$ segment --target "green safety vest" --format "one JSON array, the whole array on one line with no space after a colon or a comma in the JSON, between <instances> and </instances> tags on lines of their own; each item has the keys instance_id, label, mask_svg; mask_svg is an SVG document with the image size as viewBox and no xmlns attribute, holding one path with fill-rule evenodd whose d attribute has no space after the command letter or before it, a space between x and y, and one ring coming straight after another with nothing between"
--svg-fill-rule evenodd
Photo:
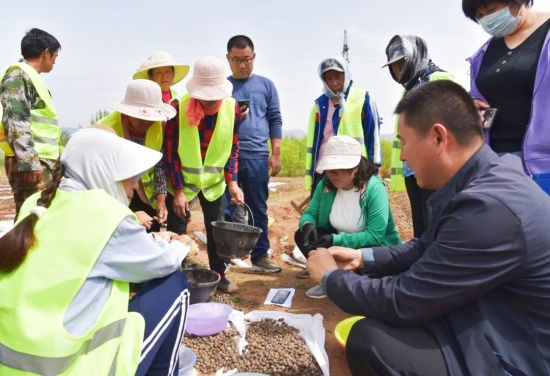
<instances>
[{"instance_id":1,"label":"green safety vest","mask_svg":"<svg viewBox=\"0 0 550 376\"><path fill-rule=\"evenodd\" d=\"M208 201L214 201L224 193L226 187L224 173L225 166L230 156L233 143L233 134L235 118L235 100L231 98L224 99L217 116L217 121L203 163L201 155L201 149L199 135L197 126L190 126L185 110L191 94L187 93L182 96L179 104L180 108L179 115L179 138L178 153L180 157L184 182L184 193L190 202L201 190ZM169 191L173 194L173 189L169 184Z\"/></svg>"},{"instance_id":2,"label":"green safety vest","mask_svg":"<svg viewBox=\"0 0 550 376\"><path fill-rule=\"evenodd\" d=\"M162 152L163 138L163 129L162 122L158 121L153 123L146 132L145 141L145 146L156 151ZM157 203L156 197L155 182L154 178L155 174L155 166L153 166L140 178L143 185L146 195L152 207L156 209ZM98 123L111 127L119 137L124 138L124 131L122 127L121 113L116 111L99 120Z\"/></svg>"},{"instance_id":3,"label":"green safety vest","mask_svg":"<svg viewBox=\"0 0 550 376\"><path fill-rule=\"evenodd\" d=\"M12 65L8 69L12 67L17 67L27 73L38 95L45 105L44 109L35 109L31 110L31 119L30 132L34 141L34 148L40 158L57 160L60 154L60 144L61 130L58 125L57 114L50 94L38 72L32 67L25 63L21 62ZM14 156L14 152L9 144L4 131L4 127L0 127L0 147L7 156ZM6 72L5 70L1 77L5 76Z\"/></svg>"},{"instance_id":4,"label":"green safety vest","mask_svg":"<svg viewBox=\"0 0 550 376\"><path fill-rule=\"evenodd\" d=\"M143 317L136 312L128 312L129 282L113 281L109 297L95 323L89 331L80 337L71 336L64 328L63 319L70 304L82 286L112 234L123 218L134 215L129 209L102 190L91 190L79 192L66 192L58 190L51 205L41 219L37 221L34 231L36 241L24 262L11 273L0 273L0 376L37 375L73 375L77 376L108 375L135 375L140 357L145 325ZM19 216L19 222L27 216L39 197L38 192L25 201Z\"/></svg>"},{"instance_id":5,"label":"green safety vest","mask_svg":"<svg viewBox=\"0 0 550 376\"><path fill-rule=\"evenodd\" d=\"M348 96L345 103L345 111L340 120L337 134L349 136L357 140L362 146L362 153L364 157L368 156L364 138L364 134L362 120L361 116L363 107L365 100L366 90L358 88L352 87L349 92ZM310 190L313 184L314 166L314 158L317 156L313 156L315 132L321 131L315 127L315 123L316 115L321 112L318 107L318 103L316 103L311 111L307 137L306 148L305 186L306 190Z\"/></svg>"},{"instance_id":6,"label":"green safety vest","mask_svg":"<svg viewBox=\"0 0 550 376\"><path fill-rule=\"evenodd\" d=\"M401 148L401 142L397 136L398 134L398 126L399 116L396 116L394 131L394 137L392 145L391 164L391 181L390 188L391 192L398 191L405 191L406 189L403 174L403 161L400 160ZM456 83L456 80L452 74L444 71L436 71L430 76L429 81L442 80L450 80ZM402 91L401 100L408 91Z\"/></svg>"}]
</instances>

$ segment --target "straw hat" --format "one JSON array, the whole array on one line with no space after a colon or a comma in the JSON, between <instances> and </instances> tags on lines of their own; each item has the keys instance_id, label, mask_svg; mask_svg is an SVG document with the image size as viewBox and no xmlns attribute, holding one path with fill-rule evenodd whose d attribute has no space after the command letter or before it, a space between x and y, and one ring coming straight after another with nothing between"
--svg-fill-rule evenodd
<instances>
[{"instance_id":1,"label":"straw hat","mask_svg":"<svg viewBox=\"0 0 550 376\"><path fill-rule=\"evenodd\" d=\"M172 66L174 69L174 77L172 85L176 84L185 78L188 73L190 68L189 65L174 62L169 54L163 51L157 51L150 56L142 63L133 76L133 79L149 79L148 70L155 68Z\"/></svg>"},{"instance_id":2,"label":"straw hat","mask_svg":"<svg viewBox=\"0 0 550 376\"><path fill-rule=\"evenodd\" d=\"M359 165L362 154L362 148L360 143L352 137L346 136L331 136L326 144L323 156L317 168L319 170L351 169Z\"/></svg>"},{"instance_id":3,"label":"straw hat","mask_svg":"<svg viewBox=\"0 0 550 376\"><path fill-rule=\"evenodd\" d=\"M125 115L135 118L152 121L166 121L176 116L176 111L171 105L165 104L162 100L162 92L160 86L154 81L142 79L137 79L129 83L127 87L125 97L122 101L109 105L109 107Z\"/></svg>"},{"instance_id":4,"label":"straw hat","mask_svg":"<svg viewBox=\"0 0 550 376\"><path fill-rule=\"evenodd\" d=\"M224 99L232 95L233 86L229 80L227 80L224 69L224 65L221 60L215 57L203 57L194 64L193 77L187 82L186 87L192 97L197 99L208 100L219 100Z\"/></svg>"}]
</instances>

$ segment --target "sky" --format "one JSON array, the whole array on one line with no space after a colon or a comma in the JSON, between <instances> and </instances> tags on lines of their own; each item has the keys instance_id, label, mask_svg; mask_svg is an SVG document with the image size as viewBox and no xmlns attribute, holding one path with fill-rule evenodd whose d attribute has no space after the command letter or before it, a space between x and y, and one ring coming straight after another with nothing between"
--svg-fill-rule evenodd
<instances>
[{"instance_id":1,"label":"sky","mask_svg":"<svg viewBox=\"0 0 550 376\"><path fill-rule=\"evenodd\" d=\"M393 133L394 123L392 113L403 89L391 78L388 68L380 68L386 63L385 48L391 37L397 34L418 35L427 41L430 56L437 65L453 74L464 87L469 88L469 65L466 61L488 37L481 27L464 16L459 0L242 0L238 1L216 0L168 0L160 1L114 0L47 0L0 0L2 19L0 23L0 70L20 59L20 42L26 31L34 27L48 31L58 39L62 47L54 69L42 77L52 94L61 128L87 126L95 113L124 98L126 87L140 64L155 51L163 50L171 54L174 60L191 65L202 56L214 56L223 59L228 76L231 72L225 58L227 40L235 34L245 34L254 41L256 56L254 73L268 77L275 83L279 93L284 129L306 131L313 102L321 94L322 84L316 68L324 58L342 54L344 30L347 30L350 66L354 85L368 90L384 120L380 133ZM191 77L191 73L173 88L181 93L186 92L185 83ZM536 0L534 7L550 10L550 0Z\"/></svg>"}]
</instances>

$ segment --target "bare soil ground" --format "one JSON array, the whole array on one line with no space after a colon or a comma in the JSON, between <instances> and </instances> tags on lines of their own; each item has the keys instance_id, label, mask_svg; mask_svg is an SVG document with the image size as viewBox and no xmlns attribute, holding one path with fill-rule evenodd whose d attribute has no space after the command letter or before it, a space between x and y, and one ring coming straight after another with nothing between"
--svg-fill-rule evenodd
<instances>
[{"instance_id":1,"label":"bare soil ground","mask_svg":"<svg viewBox=\"0 0 550 376\"><path fill-rule=\"evenodd\" d=\"M296 273L302 269L287 264L281 261L281 255L285 252L289 253L294 247L293 235L297 228L299 215L291 205L291 201L300 202L309 195L303 188L303 178L276 178L271 181L285 183L276 187L274 192L270 192L268 215L276 220L269 229L269 237L273 251L272 258L283 267L283 272L272 275L246 273L229 270L227 277L239 286L240 290L238 294L230 297L217 295L215 300L226 300L246 313L253 310L276 310L302 314L322 314L324 318L324 326L326 331L325 348L329 358L331 376L345 376L350 375L344 353L333 335L334 328L337 323L349 316L343 312L328 299L310 299L305 295L305 291L316 284L310 279L296 279ZM398 230L404 241L409 240L412 236L410 208L406 193L390 193L391 206ZM264 306L263 302L270 288L283 288L293 287L297 290L290 309L272 306ZM0 176L0 220L9 220L14 218L14 205L10 189L5 176ZM195 239L200 248L199 254L191 257L199 263L207 265L207 257L204 245L193 235L194 231L204 231L204 223L200 212L194 210L188 230L188 234Z\"/></svg>"},{"instance_id":2,"label":"bare soil ground","mask_svg":"<svg viewBox=\"0 0 550 376\"><path fill-rule=\"evenodd\" d=\"M303 178L275 178L270 181L285 183L276 187L275 192L271 192L268 204L268 215L276 220L269 229L269 238L273 252L272 257L284 270L280 273L271 275L244 273L230 270L227 274L228 279L237 284L240 289L238 295L232 296L230 301L246 312L254 310L277 310L300 314L322 314L324 318L324 326L326 331L325 348L329 358L331 376L346 376L351 374L347 366L344 352L337 342L333 334L334 328L339 321L349 317L328 299L313 299L306 297L305 292L316 284L310 279L297 279L296 275L301 268L289 265L281 261L281 254L291 252L295 245L293 237L298 225L300 214L291 206L291 200L300 203L307 197L308 193L303 187ZM405 192L390 193L391 206L398 230L404 241L412 239L412 223L408 198ZM287 288L294 287L296 292L290 309L263 304L270 288ZM198 258L202 263L207 264L207 258L204 245L192 235L194 231L204 231L202 216L200 212L192 212L192 219L188 229L188 234L195 239L200 246Z\"/></svg>"}]
</instances>

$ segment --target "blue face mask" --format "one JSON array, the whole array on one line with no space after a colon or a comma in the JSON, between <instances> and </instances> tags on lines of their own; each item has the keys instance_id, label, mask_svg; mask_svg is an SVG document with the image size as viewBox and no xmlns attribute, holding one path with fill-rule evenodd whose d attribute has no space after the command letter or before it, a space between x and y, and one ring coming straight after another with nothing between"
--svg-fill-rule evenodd
<instances>
[{"instance_id":1,"label":"blue face mask","mask_svg":"<svg viewBox=\"0 0 550 376\"><path fill-rule=\"evenodd\" d=\"M517 27L521 19L520 14L515 18L511 13L509 7L506 7L502 9L493 13L489 14L478 20L479 23L486 32L491 35L495 37L504 37L508 35L514 31Z\"/></svg>"}]
</instances>

